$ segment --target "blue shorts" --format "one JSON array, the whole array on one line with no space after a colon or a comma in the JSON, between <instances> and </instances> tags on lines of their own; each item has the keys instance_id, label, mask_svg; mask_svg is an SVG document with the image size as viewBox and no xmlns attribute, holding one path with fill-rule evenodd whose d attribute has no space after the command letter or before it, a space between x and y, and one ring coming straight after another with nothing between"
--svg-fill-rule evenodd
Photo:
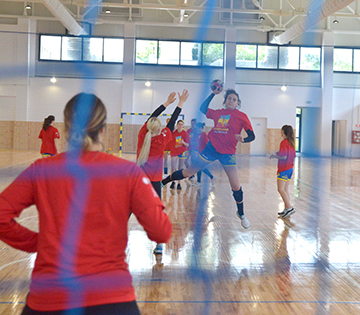
<instances>
[{"instance_id":1,"label":"blue shorts","mask_svg":"<svg viewBox=\"0 0 360 315\"><path fill-rule=\"evenodd\" d=\"M205 147L201 152L200 154L200 158L208 162L212 162L218 159L220 163L224 166L236 166L236 158L235 154L222 154L216 151L216 150L213 146L210 141L209 141Z\"/></svg>"},{"instance_id":2,"label":"blue shorts","mask_svg":"<svg viewBox=\"0 0 360 315\"><path fill-rule=\"evenodd\" d=\"M293 172L293 168L290 169L285 171L283 171L277 174L277 179L284 181L289 181L291 179Z\"/></svg>"},{"instance_id":3,"label":"blue shorts","mask_svg":"<svg viewBox=\"0 0 360 315\"><path fill-rule=\"evenodd\" d=\"M186 152L188 151L184 151L183 153L177 156L178 157L180 158L178 159L186 159Z\"/></svg>"}]
</instances>

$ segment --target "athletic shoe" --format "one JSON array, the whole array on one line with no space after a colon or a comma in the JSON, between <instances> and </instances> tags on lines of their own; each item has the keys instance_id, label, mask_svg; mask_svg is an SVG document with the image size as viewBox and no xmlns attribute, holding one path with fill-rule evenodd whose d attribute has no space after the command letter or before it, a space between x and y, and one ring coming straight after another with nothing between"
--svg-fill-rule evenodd
<instances>
[{"instance_id":1,"label":"athletic shoe","mask_svg":"<svg viewBox=\"0 0 360 315\"><path fill-rule=\"evenodd\" d=\"M170 189L175 189L175 182L172 182L171 187L170 185Z\"/></svg>"},{"instance_id":2,"label":"athletic shoe","mask_svg":"<svg viewBox=\"0 0 360 315\"><path fill-rule=\"evenodd\" d=\"M286 209L282 210L284 211L278 212L278 216L282 216L281 217L286 213Z\"/></svg>"},{"instance_id":3,"label":"athletic shoe","mask_svg":"<svg viewBox=\"0 0 360 315\"><path fill-rule=\"evenodd\" d=\"M177 190L181 190L182 188L180 184L181 183L178 183L177 188Z\"/></svg>"},{"instance_id":4,"label":"athletic shoe","mask_svg":"<svg viewBox=\"0 0 360 315\"><path fill-rule=\"evenodd\" d=\"M157 244L153 252L155 255L162 255L163 251L163 247L162 244Z\"/></svg>"},{"instance_id":5,"label":"athletic shoe","mask_svg":"<svg viewBox=\"0 0 360 315\"><path fill-rule=\"evenodd\" d=\"M198 187L200 187L202 183L201 182L197 182L197 180L193 185L193 186Z\"/></svg>"},{"instance_id":6,"label":"athletic shoe","mask_svg":"<svg viewBox=\"0 0 360 315\"><path fill-rule=\"evenodd\" d=\"M296 212L294 208L293 207L289 209L288 209L285 210L285 213L280 217L284 218L288 217L294 213Z\"/></svg>"},{"instance_id":7,"label":"athletic shoe","mask_svg":"<svg viewBox=\"0 0 360 315\"><path fill-rule=\"evenodd\" d=\"M238 217L239 217L241 221L241 225L242 225L244 229L248 229L250 227L250 223L248 219L244 216L246 215L242 215L240 216L237 211L236 213Z\"/></svg>"},{"instance_id":8,"label":"athletic shoe","mask_svg":"<svg viewBox=\"0 0 360 315\"><path fill-rule=\"evenodd\" d=\"M216 178L214 175L213 178L211 180L211 185L214 186L216 182Z\"/></svg>"}]
</instances>

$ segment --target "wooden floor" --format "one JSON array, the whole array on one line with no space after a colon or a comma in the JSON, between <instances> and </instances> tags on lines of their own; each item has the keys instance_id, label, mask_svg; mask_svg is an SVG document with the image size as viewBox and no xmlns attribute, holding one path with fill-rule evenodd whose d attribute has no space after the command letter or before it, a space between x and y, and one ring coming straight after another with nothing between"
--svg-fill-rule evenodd
<instances>
[{"instance_id":1,"label":"wooden floor","mask_svg":"<svg viewBox=\"0 0 360 315\"><path fill-rule=\"evenodd\" d=\"M225 174L216 162L211 169L217 177L217 183L211 188L205 175L203 175L203 186L199 188L183 183L181 192L171 190L167 186L163 191L163 198L167 212L173 224L173 235L162 256L156 258L153 254L154 243L150 242L135 218L130 218L129 227L128 263L142 314L220 314L337 314L360 314L360 159L324 158L297 158L290 190L296 213L289 219L278 219L277 212L284 208L276 189L276 161L263 157L238 157L238 167L243 187L246 213L251 225L250 229L244 230L235 214L236 208ZM30 255L13 249L0 242L0 314L13 315L20 313L24 305L35 255ZM14 177L40 154L36 152L2 150L0 154L0 190L4 189ZM37 230L37 213L34 207L24 211L19 220L26 226ZM124 158L135 159L130 154Z\"/></svg>"}]
</instances>

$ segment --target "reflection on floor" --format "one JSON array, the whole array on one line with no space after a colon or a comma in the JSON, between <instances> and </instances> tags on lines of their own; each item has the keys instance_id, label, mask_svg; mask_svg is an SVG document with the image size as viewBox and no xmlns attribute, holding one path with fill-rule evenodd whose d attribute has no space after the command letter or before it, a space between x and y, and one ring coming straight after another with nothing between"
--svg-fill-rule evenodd
<instances>
[{"instance_id":1,"label":"reflection on floor","mask_svg":"<svg viewBox=\"0 0 360 315\"><path fill-rule=\"evenodd\" d=\"M154 243L148 240L145 233L134 217L129 220L129 242L127 250L129 268L133 276L133 282L142 314L346 314L360 314L360 160L333 158L297 158L292 182L290 188L293 203L297 212L288 219L279 219L276 213L284 208L276 189L276 162L265 157L239 157L238 166L244 192L245 210L251 225L250 229L244 230L235 214L235 205L226 176L217 163L213 164L211 170L217 177L217 182L213 188L205 175L201 187L194 187L184 180L181 191L171 190L168 186L163 189L163 199L168 214L173 224L173 235L169 243L165 245L163 255L153 255ZM27 292L31 270L35 257L12 249L0 242L0 314L20 314ZM10 152L17 162L7 161L0 162L0 190L4 188L28 163L20 164L21 160L31 159L38 156L23 152ZM23 224L37 230L37 210L33 207L24 212L19 219ZM135 159L130 154L127 159Z\"/></svg>"}]
</instances>

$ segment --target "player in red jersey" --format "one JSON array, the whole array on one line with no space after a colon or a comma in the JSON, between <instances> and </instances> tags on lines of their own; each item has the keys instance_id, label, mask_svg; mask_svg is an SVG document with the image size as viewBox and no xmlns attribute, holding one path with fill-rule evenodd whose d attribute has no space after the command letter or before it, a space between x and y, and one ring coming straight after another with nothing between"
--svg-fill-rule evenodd
<instances>
[{"instance_id":1,"label":"player in red jersey","mask_svg":"<svg viewBox=\"0 0 360 315\"><path fill-rule=\"evenodd\" d=\"M170 151L171 147L170 149L171 142L170 142L165 146L164 153L164 175L168 175L168 164ZM170 118L167 118L166 120L166 124L168 124L170 120Z\"/></svg>"},{"instance_id":2,"label":"player in red jersey","mask_svg":"<svg viewBox=\"0 0 360 315\"><path fill-rule=\"evenodd\" d=\"M53 126L54 120L55 122L55 118L53 115L49 115L48 117L44 119L43 128L42 128L38 137L40 139L42 139L42 143L40 153L41 153L43 157L53 156L57 154L57 150L55 142L55 139L59 139L60 135L58 129Z\"/></svg>"},{"instance_id":3,"label":"player in red jersey","mask_svg":"<svg viewBox=\"0 0 360 315\"><path fill-rule=\"evenodd\" d=\"M191 125L189 129L187 131L189 138L189 143L191 143L191 141L193 134L194 128L196 127L197 119L195 118L194 117L191 121ZM190 165L191 155L191 150L190 146L189 146L186 152L186 156L185 165L187 169ZM189 180L191 184L195 184L194 183L195 178L193 174L193 176L191 176L187 179Z\"/></svg>"},{"instance_id":4,"label":"player in red jersey","mask_svg":"<svg viewBox=\"0 0 360 315\"><path fill-rule=\"evenodd\" d=\"M280 144L280 150L274 155L273 153L270 157L270 159L274 158L278 159L277 183L278 191L283 200L285 206L284 210L278 213L279 217L285 218L295 213L294 207L292 207L290 202L289 185L293 172L294 160L296 155L295 146L295 137L294 132L292 126L288 125L284 125L281 130L281 135L284 140Z\"/></svg>"},{"instance_id":5,"label":"player in red jersey","mask_svg":"<svg viewBox=\"0 0 360 315\"><path fill-rule=\"evenodd\" d=\"M161 123L158 117L168 106L176 100L176 93L174 92L170 93L166 102L158 107L151 115L149 119L145 123L139 132L138 137L137 158L137 162L148 176L155 190L161 199L161 184L163 165L163 158L164 150L167 144L172 141L172 132L174 128L175 122L181 111L183 105L186 101L189 95L188 91L185 88L180 96L178 92L179 102L172 115L166 127L161 130ZM158 243L154 250L154 254L162 254L163 248L161 243Z\"/></svg>"},{"instance_id":6,"label":"player in red jersey","mask_svg":"<svg viewBox=\"0 0 360 315\"><path fill-rule=\"evenodd\" d=\"M189 146L189 136L187 132L183 130L184 122L183 120L179 120L176 126L176 130L172 133L173 139L171 143L171 148L170 152L171 154L171 158L172 172L184 168L185 164L186 156L186 151ZM176 188L180 191L182 188L179 182ZM175 189L175 182L173 182L170 187L171 189Z\"/></svg>"},{"instance_id":7,"label":"player in red jersey","mask_svg":"<svg viewBox=\"0 0 360 315\"><path fill-rule=\"evenodd\" d=\"M189 94L185 89L181 95L178 92L179 102L173 113L169 122L165 128L161 130L161 123L158 117L168 106L176 100L176 96L175 92L170 93L166 102L158 107L151 115L149 119L145 123L139 132L138 136L137 157L137 163L143 169L150 179L153 186L161 199L161 185L163 165L163 155L165 147L173 139L172 132L174 129L175 122L179 115L183 106L187 99Z\"/></svg>"},{"instance_id":8,"label":"player in red jersey","mask_svg":"<svg viewBox=\"0 0 360 315\"><path fill-rule=\"evenodd\" d=\"M176 171L162 181L163 185L175 180L180 180L195 174L198 171L205 168L208 164L218 159L222 165L229 180L235 201L237 205L237 214L241 221L242 226L247 229L250 225L249 221L244 214L243 203L243 193L240 182L240 177L236 165L236 146L238 142L250 142L254 140L255 136L250 122L246 114L236 109L241 103L239 96L235 90L231 89L226 91L223 104L226 108L218 110L208 109L209 104L216 94L221 93L222 89L219 87L211 93L211 95L201 104L200 111L205 114L207 118L214 120L214 126L209 133L209 142L200 154L200 158L187 169ZM243 139L240 132L244 129L248 136Z\"/></svg>"},{"instance_id":9,"label":"player in red jersey","mask_svg":"<svg viewBox=\"0 0 360 315\"><path fill-rule=\"evenodd\" d=\"M22 315L53 314L65 314L67 309L72 314L140 314L137 304L131 276L126 261L126 251L128 235L128 220L130 213L134 214L151 240L158 242L166 242L171 238L172 226L167 216L163 211L164 207L144 172L135 163L101 152L106 123L106 109L102 101L92 94L81 93L72 98L67 104L64 111L64 122L70 150L50 158L38 160L28 168L0 194L0 239L14 248L28 252L38 252L31 278L30 290ZM39 232L29 230L16 221L23 210L35 204L39 215ZM83 107L91 109L87 123L80 129L78 122L83 120Z\"/></svg>"}]
</instances>

